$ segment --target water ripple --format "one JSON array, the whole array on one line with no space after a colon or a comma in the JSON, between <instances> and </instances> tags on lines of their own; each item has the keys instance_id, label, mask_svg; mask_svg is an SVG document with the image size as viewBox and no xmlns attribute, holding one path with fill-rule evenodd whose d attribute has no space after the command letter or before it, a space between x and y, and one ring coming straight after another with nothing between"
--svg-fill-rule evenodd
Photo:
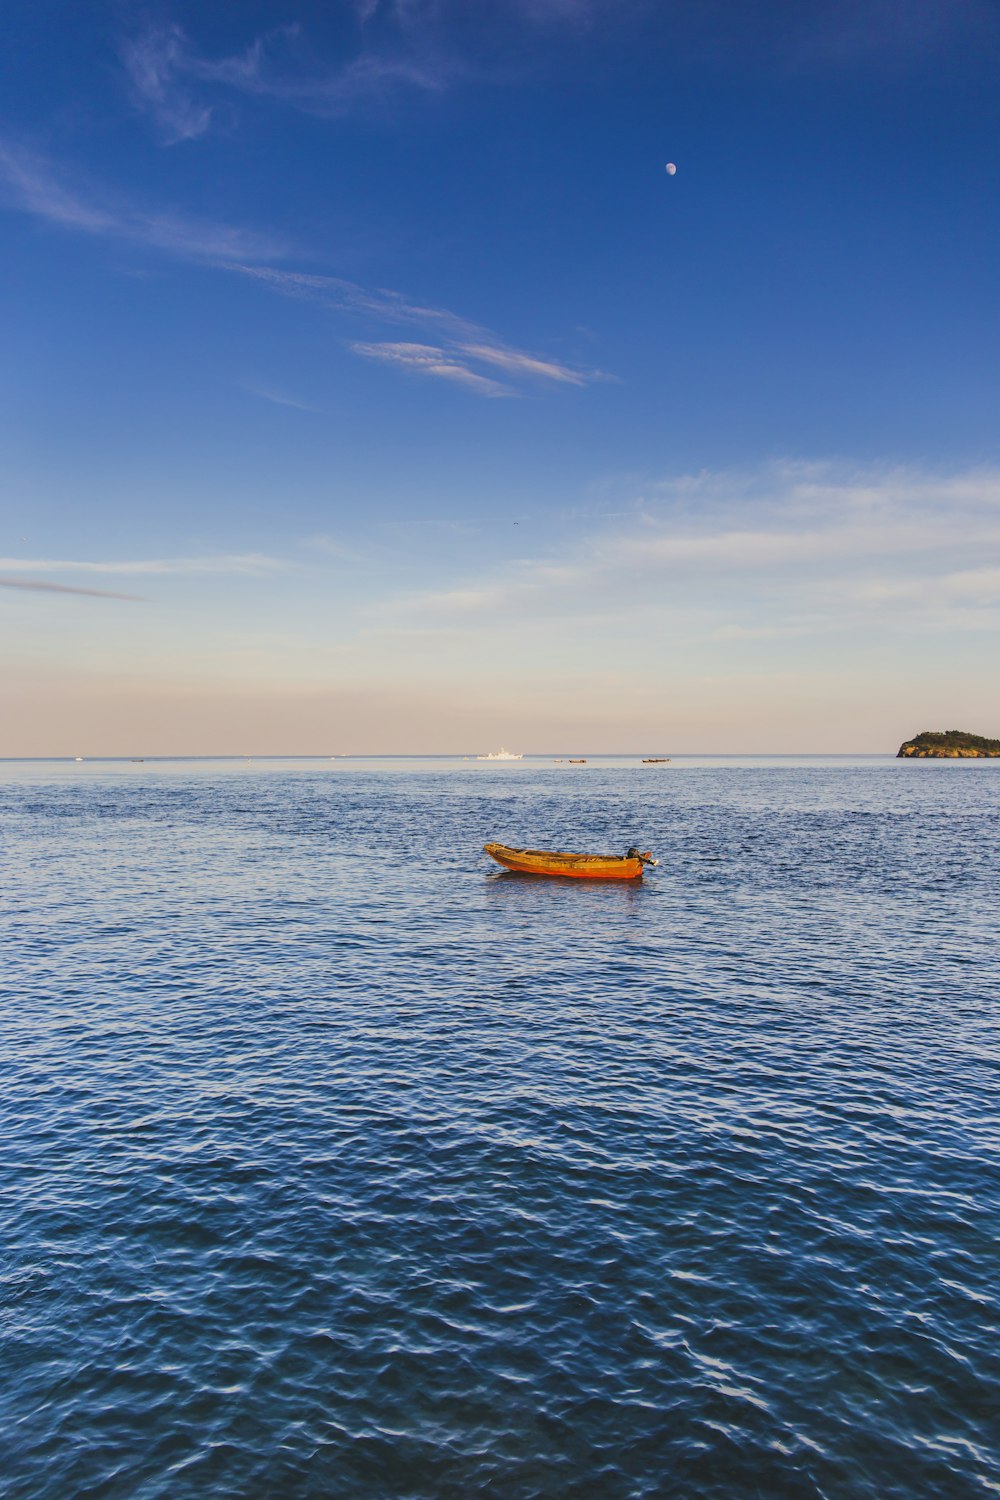
<instances>
[{"instance_id":1,"label":"water ripple","mask_svg":"<svg viewBox=\"0 0 1000 1500\"><path fill-rule=\"evenodd\" d=\"M4 856L1 1118L6 1256L1 1267L5 1500L84 1495L129 1499L499 1496L955 1500L999 1494L1000 1305L997 1038L1000 782L991 767L843 766L838 768L706 767L656 777L597 765L572 780L545 768L453 770L110 771L0 779ZM654 846L664 865L637 890L492 875L478 851L486 836L544 846Z\"/></svg>"}]
</instances>

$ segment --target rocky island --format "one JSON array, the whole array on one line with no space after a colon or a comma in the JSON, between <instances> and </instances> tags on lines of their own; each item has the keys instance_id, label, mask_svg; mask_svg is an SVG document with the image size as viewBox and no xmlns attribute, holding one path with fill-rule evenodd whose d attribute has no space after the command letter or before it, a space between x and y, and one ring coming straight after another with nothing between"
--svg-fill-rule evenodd
<instances>
[{"instance_id":1,"label":"rocky island","mask_svg":"<svg viewBox=\"0 0 1000 1500\"><path fill-rule=\"evenodd\" d=\"M992 739L956 730L944 731L924 731L902 744L896 758L981 758L1000 757L1000 739Z\"/></svg>"}]
</instances>

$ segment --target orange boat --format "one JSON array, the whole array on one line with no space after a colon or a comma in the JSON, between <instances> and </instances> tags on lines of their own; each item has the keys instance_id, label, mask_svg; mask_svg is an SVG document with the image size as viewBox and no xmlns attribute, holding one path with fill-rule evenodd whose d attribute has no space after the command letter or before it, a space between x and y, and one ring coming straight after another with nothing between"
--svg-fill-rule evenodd
<instances>
[{"instance_id":1,"label":"orange boat","mask_svg":"<svg viewBox=\"0 0 1000 1500\"><path fill-rule=\"evenodd\" d=\"M644 866L657 864L648 851L644 853L631 847L624 856L607 856L513 848L497 843L487 843L483 850L505 868L519 874L590 879L638 880L642 878Z\"/></svg>"}]
</instances>

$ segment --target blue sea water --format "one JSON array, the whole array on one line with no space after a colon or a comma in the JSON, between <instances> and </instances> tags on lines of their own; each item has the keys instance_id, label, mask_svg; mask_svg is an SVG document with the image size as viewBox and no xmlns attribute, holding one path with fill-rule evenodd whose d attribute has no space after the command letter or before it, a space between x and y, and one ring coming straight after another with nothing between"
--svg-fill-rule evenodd
<instances>
[{"instance_id":1,"label":"blue sea water","mask_svg":"<svg viewBox=\"0 0 1000 1500\"><path fill-rule=\"evenodd\" d=\"M1000 1495L1000 1128L997 1015L1000 1002L1000 764L675 760L671 765L431 762L26 764L0 766L3 903L0 1104L3 1257L0 1493L8 1500L326 1500L330 1497L678 1497L682 1500L960 1500ZM531 880L500 874L479 851L484 840L618 852L637 842L663 861L640 886Z\"/></svg>"}]
</instances>

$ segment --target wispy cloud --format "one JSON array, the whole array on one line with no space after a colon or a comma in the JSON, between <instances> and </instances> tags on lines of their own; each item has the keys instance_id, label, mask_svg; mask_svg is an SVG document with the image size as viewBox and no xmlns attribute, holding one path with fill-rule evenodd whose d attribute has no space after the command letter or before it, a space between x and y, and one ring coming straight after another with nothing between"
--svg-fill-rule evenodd
<instances>
[{"instance_id":1,"label":"wispy cloud","mask_svg":"<svg viewBox=\"0 0 1000 1500\"><path fill-rule=\"evenodd\" d=\"M134 105L152 115L166 144L195 139L208 131L213 113L211 105L195 100L183 80L191 70L191 51L185 35L176 24L156 27L124 43L121 55L129 82L129 91Z\"/></svg>"},{"instance_id":2,"label":"wispy cloud","mask_svg":"<svg viewBox=\"0 0 1000 1500\"><path fill-rule=\"evenodd\" d=\"M388 288L368 288L343 278L288 269L270 264L290 254L287 242L242 227L198 221L117 201L110 195L67 184L63 176L41 156L21 146L0 140L0 193L11 206L61 228L144 246L183 261L207 264L220 271L249 278L279 295L308 302L366 324L372 332L383 326L414 328L434 337L437 343L403 343L370 338L348 342L353 353L399 369L444 379L479 395L493 397L515 395L513 387L492 377L497 370L523 388L546 383L578 387L609 378L600 371L563 363L513 346L487 328L446 309L420 302ZM308 409L307 405L264 386L252 390L263 399Z\"/></svg>"},{"instance_id":3,"label":"wispy cloud","mask_svg":"<svg viewBox=\"0 0 1000 1500\"><path fill-rule=\"evenodd\" d=\"M407 596L395 601L395 617L447 629L514 618L655 619L665 611L685 610L689 621L715 638L742 639L843 629L862 623L916 622L954 610L964 628L990 628L1000 599L1000 470L977 470L938 475L902 470L847 471L835 465L775 464L752 473L710 473L686 476L649 487L629 526L582 537L562 555L521 559L448 589Z\"/></svg>"},{"instance_id":4,"label":"wispy cloud","mask_svg":"<svg viewBox=\"0 0 1000 1500\"><path fill-rule=\"evenodd\" d=\"M510 375L540 379L581 386L587 384L590 379L606 378L595 372L586 372L532 356L495 344L474 343L457 345L459 352L474 361L479 361L498 367Z\"/></svg>"},{"instance_id":5,"label":"wispy cloud","mask_svg":"<svg viewBox=\"0 0 1000 1500\"><path fill-rule=\"evenodd\" d=\"M213 58L200 51L178 24L155 25L125 41L120 52L132 104L152 119L163 142L169 145L196 139L208 131L218 110L212 101L236 94L269 98L321 117L337 117L363 105L382 104L402 91L436 92L445 88L465 71L457 55L431 38L426 27L419 30L403 23L403 7L380 26L377 40L370 25L375 10L359 13L355 55L330 62L314 53L300 24L281 25L262 33L241 51Z\"/></svg>"},{"instance_id":6,"label":"wispy cloud","mask_svg":"<svg viewBox=\"0 0 1000 1500\"><path fill-rule=\"evenodd\" d=\"M445 89L463 72L457 60L440 54L419 56L366 52L339 67L288 70L274 64L268 37L255 42L243 55L213 65L201 64L201 76L259 96L270 97L321 117L342 116L361 104L388 101L403 89L434 93ZM298 35L298 28L283 28L284 34Z\"/></svg>"},{"instance_id":7,"label":"wispy cloud","mask_svg":"<svg viewBox=\"0 0 1000 1500\"><path fill-rule=\"evenodd\" d=\"M514 395L514 389L473 369L478 364L500 371L523 386L547 382L579 387L610 378L598 370L565 364L513 347L488 329L437 306L417 302L391 289L363 287L345 279L244 263L231 268L264 283L280 295L313 302L360 319L426 331L440 340L436 345L415 342L359 341L351 343L352 352L410 371L453 381L480 395L493 397Z\"/></svg>"},{"instance_id":8,"label":"wispy cloud","mask_svg":"<svg viewBox=\"0 0 1000 1500\"><path fill-rule=\"evenodd\" d=\"M341 562L347 562L356 563L366 561L365 557L356 550L345 545L329 535L321 534L303 538L300 545L312 551Z\"/></svg>"},{"instance_id":9,"label":"wispy cloud","mask_svg":"<svg viewBox=\"0 0 1000 1500\"><path fill-rule=\"evenodd\" d=\"M417 302L393 290L382 288L367 288L343 278L252 264L234 264L231 269L261 281L280 294L300 300L317 301L330 308L389 323L431 328L455 342L475 339L486 332L474 323L442 308Z\"/></svg>"},{"instance_id":10,"label":"wispy cloud","mask_svg":"<svg viewBox=\"0 0 1000 1500\"><path fill-rule=\"evenodd\" d=\"M128 593L63 585L45 580L14 578L0 576L0 588L49 594L72 595L137 602L141 602L141 596Z\"/></svg>"},{"instance_id":11,"label":"wispy cloud","mask_svg":"<svg viewBox=\"0 0 1000 1500\"><path fill-rule=\"evenodd\" d=\"M200 221L160 211L152 211L69 186L44 158L21 146L0 140L0 188L11 206L64 228L144 245L185 260L227 265L235 261L267 262L287 254L288 244L266 234L229 225Z\"/></svg>"},{"instance_id":12,"label":"wispy cloud","mask_svg":"<svg viewBox=\"0 0 1000 1500\"><path fill-rule=\"evenodd\" d=\"M132 104L152 119L162 141L169 146L203 137L218 117L217 101L237 95L271 99L319 117L336 118L358 109L386 106L404 95L436 94L469 80L502 74L515 56L522 67L524 26L587 29L602 12L620 15L629 0L501 0L479 16L471 32L467 22L467 0L354 0L354 36L340 35L341 54L331 58L318 51L313 38L323 27L308 29L297 21L262 31L242 49L223 56L210 57L175 23L151 25L127 39L119 51Z\"/></svg>"},{"instance_id":13,"label":"wispy cloud","mask_svg":"<svg viewBox=\"0 0 1000 1500\"><path fill-rule=\"evenodd\" d=\"M253 383L243 382L243 388L247 393L272 404L309 413L317 413L318 407L271 387Z\"/></svg>"},{"instance_id":14,"label":"wispy cloud","mask_svg":"<svg viewBox=\"0 0 1000 1500\"><path fill-rule=\"evenodd\" d=\"M350 346L354 352L368 358L390 364L410 372L443 379L462 385L478 394L490 397L508 397L515 394L512 388L475 373L460 360L450 356L446 350L421 344L384 342L380 343L355 343Z\"/></svg>"},{"instance_id":15,"label":"wispy cloud","mask_svg":"<svg viewBox=\"0 0 1000 1500\"><path fill-rule=\"evenodd\" d=\"M856 590L857 598L876 605L898 602L940 606L960 603L978 607L1000 606L1000 565L946 573L930 579L887 579L883 578L862 582Z\"/></svg>"},{"instance_id":16,"label":"wispy cloud","mask_svg":"<svg viewBox=\"0 0 1000 1500\"><path fill-rule=\"evenodd\" d=\"M280 560L262 554L249 553L185 558L109 560L0 558L0 573L30 572L83 573L113 575L145 575L162 574L185 575L209 574L262 575L283 570L288 565Z\"/></svg>"},{"instance_id":17,"label":"wispy cloud","mask_svg":"<svg viewBox=\"0 0 1000 1500\"><path fill-rule=\"evenodd\" d=\"M161 142L171 146L198 140L217 124L233 124L238 99L266 99L321 118L337 118L356 111L395 107L402 99L439 94L459 86L524 78L528 70L544 65L545 49L538 46L539 34L584 34L603 20L618 29L632 21L657 45L656 8L644 0L496 0L476 7L474 24L469 22L470 0L352 0L353 24L337 25L335 47L328 43L322 18L270 27L233 52L212 57L175 22L151 24L127 37L119 51L130 102L152 121ZM750 7L743 18L724 4L672 7L672 33L700 56L737 54L759 68L824 69L870 60L899 66L955 39L995 39L995 7L990 0L909 0L906 27L900 25L898 0L831 0L786 14L788 7Z\"/></svg>"}]
</instances>

